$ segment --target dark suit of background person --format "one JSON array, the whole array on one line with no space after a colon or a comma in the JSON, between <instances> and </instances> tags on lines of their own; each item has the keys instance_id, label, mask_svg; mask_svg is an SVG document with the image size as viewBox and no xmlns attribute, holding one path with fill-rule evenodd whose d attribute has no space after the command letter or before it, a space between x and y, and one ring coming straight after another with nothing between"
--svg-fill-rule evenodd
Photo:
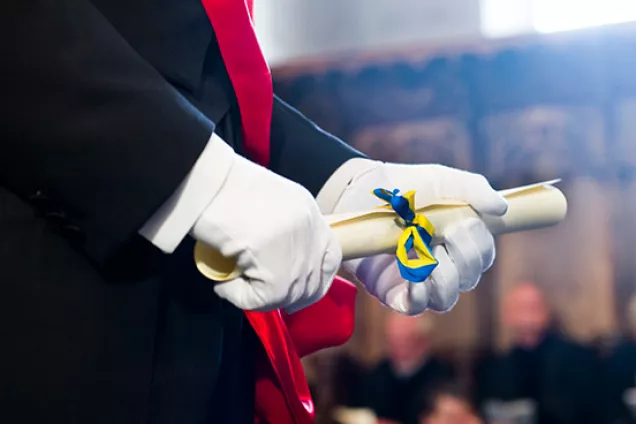
<instances>
[{"instance_id":1,"label":"dark suit of background person","mask_svg":"<svg viewBox=\"0 0 636 424\"><path fill-rule=\"evenodd\" d=\"M629 396L634 403L634 393L636 385L636 343L632 340L623 340L610 354L604 361L603 366L603 378L602 393L604 397L603 410L604 424L631 424L636 423L636 409L631 409L625 399Z\"/></svg>"},{"instance_id":2,"label":"dark suit of background person","mask_svg":"<svg viewBox=\"0 0 636 424\"><path fill-rule=\"evenodd\" d=\"M236 101L212 29L199 0L145 2L141 0L66 0L62 1L11 1L0 4L0 45L3 61L2 111L0 133L0 330L0 422L86 424L253 422L253 377L251 367L256 341L240 310L216 296L210 283L192 267L193 240L185 240L173 255L163 255L137 231L176 190L201 154L213 131L241 153L240 122ZM315 195L337 166L360 154L318 129L279 99L275 99L272 123L271 169L305 186Z\"/></svg>"},{"instance_id":3,"label":"dark suit of background person","mask_svg":"<svg viewBox=\"0 0 636 424\"><path fill-rule=\"evenodd\" d=\"M521 283L510 292L504 300L504 324L511 333L512 347L508 352L484 360L477 368L477 381L476 388L477 402L483 411L489 401L511 402L521 400L531 400L537 405L534 414L537 424L553 424L598 423L598 411L600 406L599 377L600 366L594 351L568 341L556 334L549 331L550 313L541 291L531 283Z\"/></svg>"},{"instance_id":4,"label":"dark suit of background person","mask_svg":"<svg viewBox=\"0 0 636 424\"><path fill-rule=\"evenodd\" d=\"M422 407L422 400L443 384L451 382L456 377L452 367L444 363L431 352L431 338L432 322L430 316L412 317L391 313L385 323L384 339L388 356L362 379L359 389L363 405L371 409L381 419L402 424L417 424Z\"/></svg>"},{"instance_id":5,"label":"dark suit of background person","mask_svg":"<svg viewBox=\"0 0 636 424\"><path fill-rule=\"evenodd\" d=\"M628 303L625 316L627 325L627 330L625 335L603 360L603 376L602 393L604 397L603 410L605 424L636 424L636 296L632 296Z\"/></svg>"}]
</instances>

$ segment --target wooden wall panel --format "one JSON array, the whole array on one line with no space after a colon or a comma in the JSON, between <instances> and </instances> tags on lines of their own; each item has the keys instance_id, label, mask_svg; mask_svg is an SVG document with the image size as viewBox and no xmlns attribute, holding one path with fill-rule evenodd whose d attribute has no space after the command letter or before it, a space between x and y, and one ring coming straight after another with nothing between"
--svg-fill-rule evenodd
<instances>
[{"instance_id":1,"label":"wooden wall panel","mask_svg":"<svg viewBox=\"0 0 636 424\"><path fill-rule=\"evenodd\" d=\"M472 169L474 165L472 161L472 139L464 121L449 115L425 120L395 123L366 127L352 135L350 142L353 146L375 158L390 162L415 163L439 163L466 169Z\"/></svg>"},{"instance_id":2,"label":"wooden wall panel","mask_svg":"<svg viewBox=\"0 0 636 424\"><path fill-rule=\"evenodd\" d=\"M600 335L615 335L620 331L624 306L629 296L636 293L636 97L636 61L631 59L636 43L636 24L587 33L583 32L504 41L425 52L402 52L379 57L352 58L275 71L277 93L309 116L373 158L399 162L436 162L485 173L499 189L561 176L571 207L565 223L553 229L504 236L498 242L499 249L497 263L474 292L465 294L452 312L436 317L436 345L465 351L485 346L505 346L506 338L499 317L502 296L517 280L530 279L542 285L565 330L577 340L588 341ZM358 326L352 342L343 349L370 365L382 356L382 324L386 310L368 295L359 295Z\"/></svg>"},{"instance_id":3,"label":"wooden wall panel","mask_svg":"<svg viewBox=\"0 0 636 424\"><path fill-rule=\"evenodd\" d=\"M536 231L505 235L499 239L496 275L498 297L497 306L501 312L501 300L514 284L521 281L534 281L544 290L555 312L556 317L563 330L576 340L589 342L599 336L613 333L616 329L616 322L614 302L611 230L610 214L612 197L603 184L593 180L581 178L567 183L564 187L569 201L569 211L566 220L557 227ZM505 347L508 336L498 320L498 346Z\"/></svg>"}]
</instances>

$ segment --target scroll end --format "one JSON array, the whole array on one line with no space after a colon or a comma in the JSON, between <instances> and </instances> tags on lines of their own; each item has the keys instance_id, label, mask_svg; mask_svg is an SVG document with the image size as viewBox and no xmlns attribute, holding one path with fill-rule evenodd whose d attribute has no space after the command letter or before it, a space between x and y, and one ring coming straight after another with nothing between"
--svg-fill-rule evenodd
<instances>
[{"instance_id":1,"label":"scroll end","mask_svg":"<svg viewBox=\"0 0 636 424\"><path fill-rule=\"evenodd\" d=\"M223 282L232 280L240 276L240 271L237 266L236 258L228 258L224 256L217 250L200 242L197 242L194 249L194 258L197 269L207 278L216 282Z\"/></svg>"}]
</instances>

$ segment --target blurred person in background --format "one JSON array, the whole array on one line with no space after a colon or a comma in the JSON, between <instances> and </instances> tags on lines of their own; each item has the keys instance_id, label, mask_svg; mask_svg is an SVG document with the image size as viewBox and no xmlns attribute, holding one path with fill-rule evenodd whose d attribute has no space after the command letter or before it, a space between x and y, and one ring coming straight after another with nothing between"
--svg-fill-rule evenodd
<instances>
[{"instance_id":1,"label":"blurred person in background","mask_svg":"<svg viewBox=\"0 0 636 424\"><path fill-rule=\"evenodd\" d=\"M636 423L636 296L632 296L628 304L626 318L628 329L626 337L620 342L606 359L603 365L603 392L605 396L604 413L604 422L608 424L629 424Z\"/></svg>"},{"instance_id":2,"label":"blurred person in background","mask_svg":"<svg viewBox=\"0 0 636 424\"><path fill-rule=\"evenodd\" d=\"M499 356L491 357L477 367L477 401L482 411L486 410L491 422L497 422L492 415L508 419L507 411L521 411L515 422L521 422L521 415L530 422L540 424L598 423L595 413L599 402L597 391L599 365L593 351L568 341L551 330L551 311L541 290L534 283L524 282L515 287L504 299L503 323L511 338L510 350ZM523 404L524 408L516 408Z\"/></svg>"},{"instance_id":3,"label":"blurred person in background","mask_svg":"<svg viewBox=\"0 0 636 424\"><path fill-rule=\"evenodd\" d=\"M420 412L418 424L482 424L481 420L478 416L469 398L460 388L453 384L443 384L424 397L422 408Z\"/></svg>"},{"instance_id":4,"label":"blurred person in background","mask_svg":"<svg viewBox=\"0 0 636 424\"><path fill-rule=\"evenodd\" d=\"M442 362L431 353L431 333L433 324L430 316L425 314L419 317L411 317L395 313L390 313L385 323L385 339L387 356L363 381L361 391L364 405L374 411L380 424L417 424L421 406L421 399L441 384L451 380L454 375L453 369Z\"/></svg>"}]
</instances>

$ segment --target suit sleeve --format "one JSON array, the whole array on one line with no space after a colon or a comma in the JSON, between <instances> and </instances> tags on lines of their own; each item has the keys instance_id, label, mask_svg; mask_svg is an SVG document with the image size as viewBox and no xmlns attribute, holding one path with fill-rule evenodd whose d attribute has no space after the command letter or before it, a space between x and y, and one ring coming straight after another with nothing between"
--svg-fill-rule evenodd
<instances>
[{"instance_id":1,"label":"suit sleeve","mask_svg":"<svg viewBox=\"0 0 636 424\"><path fill-rule=\"evenodd\" d=\"M302 185L316 196L332 174L346 162L355 158L364 158L363 154L357 151L334 136L326 132L279 98L275 96L273 109L271 139L271 158L270 167L275 172Z\"/></svg>"},{"instance_id":2,"label":"suit sleeve","mask_svg":"<svg viewBox=\"0 0 636 424\"><path fill-rule=\"evenodd\" d=\"M81 233L79 247L100 265L113 256L170 197L184 180L206 146L215 126L164 80L162 76L139 56L90 2L83 0L5 0L0 5L0 49L3 59L2 95L0 99L3 125L0 130L0 183L20 196L31 199L35 206L53 215L64 229Z\"/></svg>"},{"instance_id":3,"label":"suit sleeve","mask_svg":"<svg viewBox=\"0 0 636 424\"><path fill-rule=\"evenodd\" d=\"M235 154L232 148L216 134L212 134L211 138L188 175L175 192L155 213L138 232L144 237L165 253L173 253L194 226L200 217L213 200L220 189L225 183L228 174L232 166Z\"/></svg>"}]
</instances>

